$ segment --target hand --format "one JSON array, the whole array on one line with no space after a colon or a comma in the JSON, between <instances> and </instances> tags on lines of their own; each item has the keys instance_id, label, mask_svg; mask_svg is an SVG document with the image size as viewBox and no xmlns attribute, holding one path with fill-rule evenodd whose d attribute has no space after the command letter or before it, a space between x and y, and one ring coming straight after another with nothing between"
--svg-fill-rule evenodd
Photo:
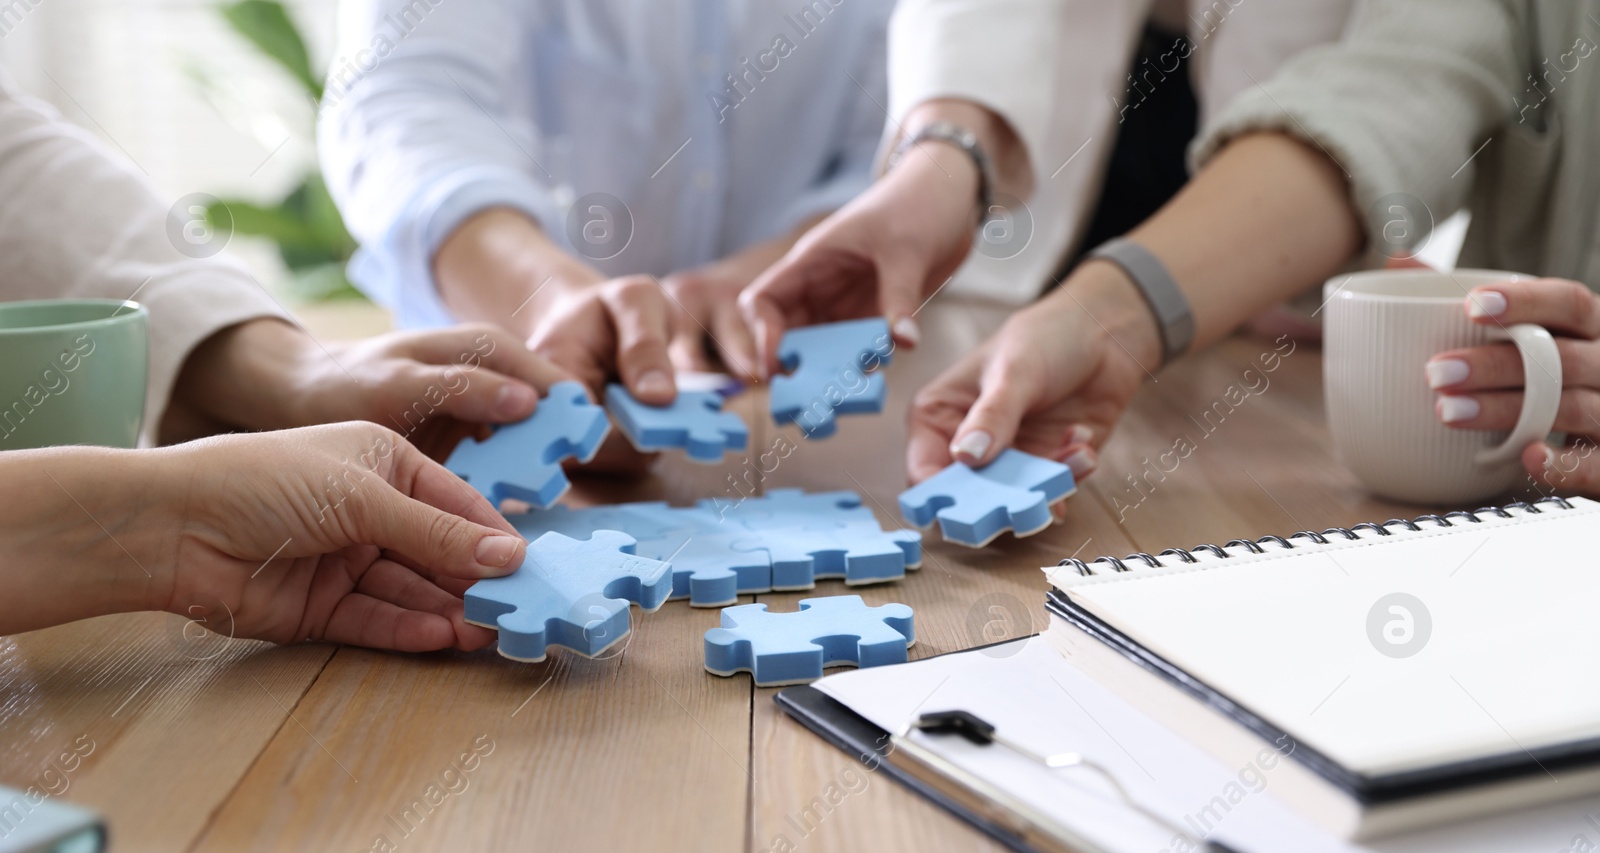
<instances>
[{"instance_id":1,"label":"hand","mask_svg":"<svg viewBox=\"0 0 1600 853\"><path fill-rule=\"evenodd\" d=\"M560 299L545 304L528 345L579 378L598 396L603 396L605 383L618 376L639 401L660 406L671 402L677 394L668 347L675 307L658 280L648 275L626 276L564 293Z\"/></svg>"},{"instance_id":2,"label":"hand","mask_svg":"<svg viewBox=\"0 0 1600 853\"><path fill-rule=\"evenodd\" d=\"M707 338L711 341L728 372L755 379L761 375L754 337L737 303L740 293L792 247L821 217L806 221L782 237L756 244L718 261L664 277L661 282L676 310L670 351L673 363L686 370L711 371L715 368L707 354Z\"/></svg>"},{"instance_id":3,"label":"hand","mask_svg":"<svg viewBox=\"0 0 1600 853\"><path fill-rule=\"evenodd\" d=\"M1102 443L1147 374L1142 364L1158 364L1159 344L1154 322L1131 284L1110 264L1096 263L1082 266L1062 288L1010 318L998 333L927 386L916 397L910 411L908 473L912 482L920 482L957 460L975 466L988 463L1006 446L1067 463L1079 478L1092 472L1098 463L1095 447Z\"/></svg>"},{"instance_id":4,"label":"hand","mask_svg":"<svg viewBox=\"0 0 1600 853\"><path fill-rule=\"evenodd\" d=\"M755 334L765 376L779 371L778 346L784 331L791 327L872 316L886 317L898 346L915 347L921 335L914 316L923 303L960 265L972 245L979 174L967 154L945 143L925 142L908 151L900 163L868 190L808 232L782 259L740 294L739 305Z\"/></svg>"},{"instance_id":5,"label":"hand","mask_svg":"<svg viewBox=\"0 0 1600 853\"><path fill-rule=\"evenodd\" d=\"M263 319L244 323L213 335L189 356L175 386L172 405L163 421L162 440L167 443L232 429L279 429L350 420L367 420L393 427L434 458L443 458L463 436L479 432L482 425L514 422L528 417L549 385L570 377L534 353L509 332L487 325L470 325L441 330L390 334L359 342L320 344L303 331L278 319Z\"/></svg>"},{"instance_id":6,"label":"hand","mask_svg":"<svg viewBox=\"0 0 1600 853\"><path fill-rule=\"evenodd\" d=\"M261 434L220 437L148 454L159 455L170 554L147 563L157 574L155 607L185 616L204 611L208 628L284 644L315 640L407 651L481 648L493 641L494 632L464 622L460 595L474 580L507 574L521 565L526 542L482 497L392 431L374 425L353 423Z\"/></svg>"},{"instance_id":7,"label":"hand","mask_svg":"<svg viewBox=\"0 0 1600 853\"><path fill-rule=\"evenodd\" d=\"M1554 332L1562 366L1563 389L1553 431L1567 433L1566 446L1558 451L1543 442L1532 442L1522 453L1523 466L1536 481L1569 493L1600 494L1600 459L1590 458L1600 433L1600 316L1600 298L1579 282L1555 279L1504 282L1472 290L1465 307L1474 324L1494 326L1534 323ZM1514 428L1522 406L1524 370L1518 351L1512 343L1500 343L1439 353L1425 366L1430 386L1440 393L1435 410L1441 422L1458 429L1508 431Z\"/></svg>"}]
</instances>

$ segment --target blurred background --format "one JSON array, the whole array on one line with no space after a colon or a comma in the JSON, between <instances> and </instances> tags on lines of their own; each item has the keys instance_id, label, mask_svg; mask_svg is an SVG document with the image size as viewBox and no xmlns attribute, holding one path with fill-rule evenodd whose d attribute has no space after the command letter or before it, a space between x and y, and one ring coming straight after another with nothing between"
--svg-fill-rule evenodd
<instances>
[{"instance_id":1,"label":"blurred background","mask_svg":"<svg viewBox=\"0 0 1600 853\"><path fill-rule=\"evenodd\" d=\"M210 204L209 225L234 232L227 247L319 336L350 338L388 329L387 313L367 302L343 280L343 262L354 249L317 175L313 130L321 81L331 58L337 3L313 0L0 0L0 61L23 92L49 102L68 120L90 131L152 181L160 195L184 206Z\"/></svg>"}]
</instances>

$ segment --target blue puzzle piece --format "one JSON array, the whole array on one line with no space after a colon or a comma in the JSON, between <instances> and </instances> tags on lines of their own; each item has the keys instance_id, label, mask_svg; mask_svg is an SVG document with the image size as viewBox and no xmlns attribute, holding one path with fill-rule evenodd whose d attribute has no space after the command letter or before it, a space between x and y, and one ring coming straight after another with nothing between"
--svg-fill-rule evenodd
<instances>
[{"instance_id":1,"label":"blue puzzle piece","mask_svg":"<svg viewBox=\"0 0 1600 853\"><path fill-rule=\"evenodd\" d=\"M671 599L675 600L687 598L694 607L719 607L735 602L739 594L767 592L773 588L771 566L767 553L737 550L732 545L749 534L740 531L731 533L699 533L639 543L639 553L656 559L670 560L673 570Z\"/></svg>"},{"instance_id":2,"label":"blue puzzle piece","mask_svg":"<svg viewBox=\"0 0 1600 853\"><path fill-rule=\"evenodd\" d=\"M1049 505L1074 493L1075 481L1068 466L1008 448L989 464L977 470L956 462L922 483L901 493L899 501L903 515L916 526L927 529L937 518L945 540L974 547L983 547L1008 528L1020 537L1038 532L1051 524Z\"/></svg>"},{"instance_id":3,"label":"blue puzzle piece","mask_svg":"<svg viewBox=\"0 0 1600 853\"><path fill-rule=\"evenodd\" d=\"M572 380L553 384L547 397L541 400L534 415L524 421L499 427L487 440L480 442L470 437L462 442L446 461L446 468L460 476L498 507L505 498L516 498L537 507L549 507L571 486L560 466L561 459L574 456L581 462L590 461L598 451L610 427L603 408L590 403L583 385Z\"/></svg>"},{"instance_id":4,"label":"blue puzzle piece","mask_svg":"<svg viewBox=\"0 0 1600 853\"><path fill-rule=\"evenodd\" d=\"M794 613L770 613L762 603L725 608L721 614L721 627L707 631L704 641L707 671L727 677L739 671L750 671L758 687L810 682L822 676L825 667L844 664L868 667L906 662L908 647L914 643L913 609L900 603L867 608L859 595L804 599Z\"/></svg>"},{"instance_id":5,"label":"blue puzzle piece","mask_svg":"<svg viewBox=\"0 0 1600 853\"><path fill-rule=\"evenodd\" d=\"M773 489L764 496L729 500L718 498L700 500L697 506L725 521L733 521L750 530L804 527L867 526L878 530L878 523L870 508L863 506L859 495L849 490L806 494L801 488Z\"/></svg>"},{"instance_id":6,"label":"blue puzzle piece","mask_svg":"<svg viewBox=\"0 0 1600 853\"><path fill-rule=\"evenodd\" d=\"M630 629L629 601L650 612L659 608L671 592L670 564L634 555L635 539L622 533L602 530L586 541L548 532L529 544L523 564L511 575L476 582L464 594L464 614L466 621L499 631L498 652L514 660L536 662L545 659L548 645L561 646L588 657L597 657L627 635Z\"/></svg>"},{"instance_id":7,"label":"blue puzzle piece","mask_svg":"<svg viewBox=\"0 0 1600 853\"><path fill-rule=\"evenodd\" d=\"M818 529L793 528L760 530L750 537L733 543L735 549L765 552L770 560L773 590L812 589L817 579L842 578L850 585L884 582L903 578L906 570L918 568L921 563L921 535L915 531L903 530L888 532L879 530L875 523L870 526L835 527Z\"/></svg>"},{"instance_id":8,"label":"blue puzzle piece","mask_svg":"<svg viewBox=\"0 0 1600 853\"><path fill-rule=\"evenodd\" d=\"M715 516L696 507L672 507L664 502L639 502L623 504L574 509L559 505L548 509L507 516L518 532L531 541L548 532L556 532L574 538L587 538L597 530L613 530L625 533L640 541L660 539L675 534L716 530L718 526Z\"/></svg>"},{"instance_id":9,"label":"blue puzzle piece","mask_svg":"<svg viewBox=\"0 0 1600 853\"><path fill-rule=\"evenodd\" d=\"M876 318L797 328L784 333L777 355L789 374L772 376L770 387L771 413L778 424L796 423L808 439L824 438L836 432L835 415L881 412L887 388L882 374L873 372L890 363L894 345L886 320Z\"/></svg>"},{"instance_id":10,"label":"blue puzzle piece","mask_svg":"<svg viewBox=\"0 0 1600 853\"><path fill-rule=\"evenodd\" d=\"M683 447L691 460L709 463L719 462L726 450L743 450L748 444L748 428L737 413L722 411L722 397L716 393L680 391L672 404L660 407L641 404L621 384L610 384L606 390L605 406L630 442L640 451L655 451Z\"/></svg>"}]
</instances>

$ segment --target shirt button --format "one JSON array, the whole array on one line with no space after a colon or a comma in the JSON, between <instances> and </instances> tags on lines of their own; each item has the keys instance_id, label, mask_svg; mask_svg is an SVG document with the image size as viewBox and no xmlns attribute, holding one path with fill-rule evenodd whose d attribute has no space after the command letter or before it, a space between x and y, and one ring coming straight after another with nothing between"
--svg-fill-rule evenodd
<instances>
[{"instance_id":1,"label":"shirt button","mask_svg":"<svg viewBox=\"0 0 1600 853\"><path fill-rule=\"evenodd\" d=\"M695 174L693 179L695 188L702 191L706 191L712 189L716 183L716 175L709 169L700 169Z\"/></svg>"}]
</instances>

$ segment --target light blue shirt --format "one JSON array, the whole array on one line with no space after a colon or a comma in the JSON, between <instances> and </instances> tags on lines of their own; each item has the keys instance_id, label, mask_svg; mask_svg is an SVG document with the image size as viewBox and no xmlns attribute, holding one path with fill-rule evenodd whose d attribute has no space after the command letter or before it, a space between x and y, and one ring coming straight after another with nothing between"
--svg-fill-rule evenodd
<instances>
[{"instance_id":1,"label":"light blue shirt","mask_svg":"<svg viewBox=\"0 0 1600 853\"><path fill-rule=\"evenodd\" d=\"M455 320L436 292L430 262L437 247L465 218L492 205L522 209L565 248L609 275L670 273L705 263L786 232L808 217L836 209L867 186L885 117L885 36L892 0L349 0L340 9L340 36L319 120L319 151L329 187L361 249L349 268L354 282L409 327L443 325Z\"/></svg>"}]
</instances>

